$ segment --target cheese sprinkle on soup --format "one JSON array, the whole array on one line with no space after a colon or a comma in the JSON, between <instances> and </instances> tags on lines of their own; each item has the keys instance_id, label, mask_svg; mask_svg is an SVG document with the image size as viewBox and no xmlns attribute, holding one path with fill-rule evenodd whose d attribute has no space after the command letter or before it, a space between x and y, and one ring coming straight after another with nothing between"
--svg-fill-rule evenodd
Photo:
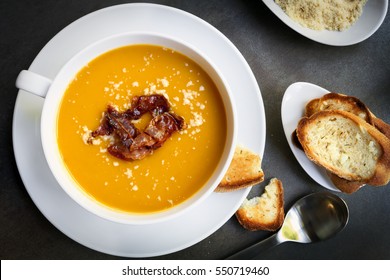
<instances>
[{"instance_id":1,"label":"cheese sprinkle on soup","mask_svg":"<svg viewBox=\"0 0 390 280\"><path fill-rule=\"evenodd\" d=\"M65 165L74 179L85 192L103 205L121 211L136 213L151 213L168 209L186 200L197 192L212 175L223 152L227 130L226 115L222 100L216 86L206 72L191 59L170 49L151 45L133 45L112 50L96 58L82 69L68 87L62 101L58 117L57 134L59 147ZM106 150L113 140L113 136L101 136L89 141L91 132L99 126L103 113L109 104L121 112L128 109L134 96L149 95L162 94L168 101L173 111L185 119L186 126L184 130L178 131L168 138L162 147L154 151L152 155L141 160L125 161L113 156ZM148 113L134 123L141 132L153 118Z\"/></svg>"}]
</instances>

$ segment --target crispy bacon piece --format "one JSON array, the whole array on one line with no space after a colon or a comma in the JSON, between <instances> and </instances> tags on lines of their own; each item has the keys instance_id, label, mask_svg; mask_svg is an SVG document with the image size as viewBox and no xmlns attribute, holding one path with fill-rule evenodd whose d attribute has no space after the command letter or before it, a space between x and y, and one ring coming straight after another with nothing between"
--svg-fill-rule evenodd
<instances>
[{"instance_id":1,"label":"crispy bacon piece","mask_svg":"<svg viewBox=\"0 0 390 280\"><path fill-rule=\"evenodd\" d=\"M168 100L162 95L155 94L153 95L134 96L132 99L132 103L131 108L124 112L130 119L137 120L144 114L149 112L154 117L165 112L168 112L170 108Z\"/></svg>"},{"instance_id":2,"label":"crispy bacon piece","mask_svg":"<svg viewBox=\"0 0 390 280\"><path fill-rule=\"evenodd\" d=\"M172 113L164 112L164 113L153 118L145 129L145 133L151 136L156 142L153 147L156 148L160 147L172 134L174 132L183 129L184 125L184 120L180 117L177 116Z\"/></svg>"},{"instance_id":3,"label":"crispy bacon piece","mask_svg":"<svg viewBox=\"0 0 390 280\"><path fill-rule=\"evenodd\" d=\"M130 161L142 159L152 154L154 150L162 146L165 141L176 131L183 130L186 126L183 118L171 112L169 112L170 108L168 100L163 95L149 95L145 96L135 96L132 100L131 108L121 113L112 106L109 105L104 113L100 126L96 130L91 133L91 138L89 143L92 143L92 138L107 135L113 135L115 140L113 144L108 147L108 152L112 155L121 159ZM145 113L150 113L153 118L143 132L139 131L134 125L132 121L137 120Z\"/></svg>"},{"instance_id":4,"label":"crispy bacon piece","mask_svg":"<svg viewBox=\"0 0 390 280\"><path fill-rule=\"evenodd\" d=\"M126 148L125 146L118 144L120 145L112 145L107 148L108 152L112 155L120 159L130 161L139 160L144 158L152 154L154 150L149 148L146 146L139 147L138 149L134 149L134 150Z\"/></svg>"}]
</instances>

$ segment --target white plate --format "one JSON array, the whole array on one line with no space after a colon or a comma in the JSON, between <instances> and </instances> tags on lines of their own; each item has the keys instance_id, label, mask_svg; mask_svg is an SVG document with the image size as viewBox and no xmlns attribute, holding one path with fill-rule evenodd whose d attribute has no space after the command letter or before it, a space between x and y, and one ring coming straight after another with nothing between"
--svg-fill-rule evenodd
<instances>
[{"instance_id":1,"label":"white plate","mask_svg":"<svg viewBox=\"0 0 390 280\"><path fill-rule=\"evenodd\" d=\"M360 18L348 29L344 31L318 31L303 27L298 23L294 21L288 16L284 12L273 0L263 0L266 6L288 26L297 32L310 39L320 43L335 46L344 46L356 44L369 38L381 25L386 15L388 8L388 0L368 0L363 8L363 12Z\"/></svg>"},{"instance_id":2,"label":"white plate","mask_svg":"<svg viewBox=\"0 0 390 280\"><path fill-rule=\"evenodd\" d=\"M231 217L247 195L250 189L221 194L215 193L194 208L175 219L157 224L139 226L119 224L102 219L86 211L69 198L56 182L49 169L44 157L40 139L40 121L43 99L19 90L15 107L13 123L13 141L16 160L19 171L28 193L43 215L62 232L79 243L98 251L114 255L128 257L148 257L168 254L188 247L202 240L217 230ZM130 31L142 31L157 32L177 37L195 46L212 60L221 71L231 87L237 107L238 115L238 142L263 156L265 144L265 116L262 97L255 78L244 58L232 43L220 32L204 21L186 12L165 6L149 4L126 4L111 7L97 11L81 18L68 26L55 36L41 51L33 62L29 69L42 75L53 78L65 62L77 52L89 44L104 37Z\"/></svg>"},{"instance_id":3,"label":"white plate","mask_svg":"<svg viewBox=\"0 0 390 280\"><path fill-rule=\"evenodd\" d=\"M334 191L340 191L334 185L327 175L325 169L318 166L308 159L304 152L293 143L292 139L292 135L296 128L299 121L304 115L304 110L307 103L312 99L321 97L325 94L331 92L314 84L302 82L298 82L291 85L287 88L283 97L281 109L281 114L284 131L289 145L294 155L302 167L311 178L319 184L328 189Z\"/></svg>"}]
</instances>

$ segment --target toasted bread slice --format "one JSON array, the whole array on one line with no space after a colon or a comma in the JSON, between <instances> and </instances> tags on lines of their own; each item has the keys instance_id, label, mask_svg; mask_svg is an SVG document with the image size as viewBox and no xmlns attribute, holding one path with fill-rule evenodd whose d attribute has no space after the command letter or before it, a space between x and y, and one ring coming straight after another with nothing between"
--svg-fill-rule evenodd
<instances>
[{"instance_id":1,"label":"toasted bread slice","mask_svg":"<svg viewBox=\"0 0 390 280\"><path fill-rule=\"evenodd\" d=\"M390 125L375 116L362 101L355 97L349 96L343 94L335 93L327 93L323 97L311 100L305 107L305 115L309 117L317 112L324 110L341 110L349 112L354 114L365 120L365 121L374 126L380 131L388 138L390 138ZM364 184L359 181L350 181L339 177L335 174L328 172L330 178L334 185L344 193L352 193L360 189Z\"/></svg>"},{"instance_id":2,"label":"toasted bread slice","mask_svg":"<svg viewBox=\"0 0 390 280\"><path fill-rule=\"evenodd\" d=\"M365 185L365 184L360 181L353 181L347 180L336 175L328 171L327 170L327 175L328 175L332 182L338 189L344 193L351 194L357 191Z\"/></svg>"},{"instance_id":3,"label":"toasted bread slice","mask_svg":"<svg viewBox=\"0 0 390 280\"><path fill-rule=\"evenodd\" d=\"M305 115L308 117L320 111L327 110L340 110L349 112L358 116L367 122L373 124L372 118L369 110L365 104L358 99L358 98L337 93L327 93L323 97L311 100L312 101L308 102L305 108Z\"/></svg>"},{"instance_id":4,"label":"toasted bread slice","mask_svg":"<svg viewBox=\"0 0 390 280\"><path fill-rule=\"evenodd\" d=\"M379 118L376 117L362 101L355 97L342 94L338 93L329 93L320 98L314 99L307 103L305 110L305 116L309 117L317 112L325 110L340 110L349 112L358 116L367 122L375 127L389 138L390 138L390 125L385 122Z\"/></svg>"},{"instance_id":5,"label":"toasted bread slice","mask_svg":"<svg viewBox=\"0 0 390 280\"><path fill-rule=\"evenodd\" d=\"M334 111L321 111L316 113L309 118L305 117L300 120L297 129L297 136L308 158L317 164L324 167L333 174L350 181L360 181L363 185L365 183L376 186L384 185L388 183L390 179L390 140L375 128L359 117L349 112L336 110Z\"/></svg>"},{"instance_id":6,"label":"toasted bread slice","mask_svg":"<svg viewBox=\"0 0 390 280\"><path fill-rule=\"evenodd\" d=\"M261 182L264 180L264 174L261 168L261 159L259 155L246 148L242 146L237 146L235 150L233 158L231 163L225 175L220 183L215 190L217 192L227 192L236 190L252 186Z\"/></svg>"},{"instance_id":7,"label":"toasted bread slice","mask_svg":"<svg viewBox=\"0 0 390 280\"><path fill-rule=\"evenodd\" d=\"M373 125L388 138L390 139L390 125L382 120L382 119L375 117L375 116L371 111L371 113L373 117Z\"/></svg>"},{"instance_id":8,"label":"toasted bread slice","mask_svg":"<svg viewBox=\"0 0 390 280\"><path fill-rule=\"evenodd\" d=\"M255 197L249 200L245 198L245 200L236 212L236 216L240 224L245 228L252 231L260 230L275 231L280 228L284 220L284 192L282 182L276 178L272 178L260 197Z\"/></svg>"}]
</instances>

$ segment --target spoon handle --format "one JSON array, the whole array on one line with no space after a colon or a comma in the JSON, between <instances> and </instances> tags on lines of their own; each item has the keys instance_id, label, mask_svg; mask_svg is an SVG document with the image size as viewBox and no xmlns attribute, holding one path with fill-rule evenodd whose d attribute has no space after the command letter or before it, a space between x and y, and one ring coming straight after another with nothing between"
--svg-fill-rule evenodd
<instances>
[{"instance_id":1,"label":"spoon handle","mask_svg":"<svg viewBox=\"0 0 390 280\"><path fill-rule=\"evenodd\" d=\"M271 248L283 242L279 239L278 234L275 234L247 248L242 250L227 258L227 260L234 260L253 259L257 256L262 252Z\"/></svg>"}]
</instances>

